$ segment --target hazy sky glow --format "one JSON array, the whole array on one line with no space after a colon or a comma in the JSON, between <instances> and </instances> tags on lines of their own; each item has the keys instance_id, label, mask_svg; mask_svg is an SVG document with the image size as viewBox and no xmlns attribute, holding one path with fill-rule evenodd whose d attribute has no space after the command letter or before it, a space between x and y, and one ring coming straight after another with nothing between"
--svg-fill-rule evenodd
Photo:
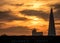
<instances>
[{"instance_id":1,"label":"hazy sky glow","mask_svg":"<svg viewBox=\"0 0 60 43\"><path fill-rule=\"evenodd\" d=\"M60 11L59 13L60 9L60 4L59 0L0 0L0 35L4 34L5 33L8 35L31 35L31 32L34 27L35 29L36 27L37 31L42 32L40 31L44 32L44 35L47 35L48 27L49 24L48 23L50 22L48 21L49 19L50 8L53 7L54 11L55 22L56 26L55 24L56 28L56 31L57 35L60 35Z\"/></svg>"}]
</instances>

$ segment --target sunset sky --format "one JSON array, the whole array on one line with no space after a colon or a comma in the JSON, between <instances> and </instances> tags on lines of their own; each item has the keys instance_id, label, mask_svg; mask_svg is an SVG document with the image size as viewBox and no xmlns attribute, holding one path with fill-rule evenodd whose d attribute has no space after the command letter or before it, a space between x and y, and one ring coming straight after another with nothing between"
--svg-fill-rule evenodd
<instances>
[{"instance_id":1,"label":"sunset sky","mask_svg":"<svg viewBox=\"0 0 60 43\"><path fill-rule=\"evenodd\" d=\"M45 36L46 34L47 36L49 22L49 17L51 6L53 8L54 16L56 30L56 34L59 35L60 35L60 1L58 0L0 0L0 35L4 34L11 35L31 35L32 33L32 31L35 27L38 33L39 32L43 32Z\"/></svg>"}]
</instances>

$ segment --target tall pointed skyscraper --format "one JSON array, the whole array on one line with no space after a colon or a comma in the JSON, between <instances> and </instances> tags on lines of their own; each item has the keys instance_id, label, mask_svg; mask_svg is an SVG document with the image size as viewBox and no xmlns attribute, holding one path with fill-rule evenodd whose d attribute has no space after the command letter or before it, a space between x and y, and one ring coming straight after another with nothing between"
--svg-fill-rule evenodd
<instances>
[{"instance_id":1,"label":"tall pointed skyscraper","mask_svg":"<svg viewBox=\"0 0 60 43\"><path fill-rule=\"evenodd\" d=\"M55 26L54 19L53 13L53 9L51 7L51 10L49 20L49 25L48 32L48 36L56 36Z\"/></svg>"}]
</instances>

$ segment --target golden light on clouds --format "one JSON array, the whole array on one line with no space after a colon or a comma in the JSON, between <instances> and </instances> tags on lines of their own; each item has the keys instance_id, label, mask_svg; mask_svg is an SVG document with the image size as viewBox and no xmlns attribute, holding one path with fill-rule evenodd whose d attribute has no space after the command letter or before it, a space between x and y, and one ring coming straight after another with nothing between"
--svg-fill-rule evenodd
<instances>
[{"instance_id":1,"label":"golden light on clouds","mask_svg":"<svg viewBox=\"0 0 60 43\"><path fill-rule=\"evenodd\" d=\"M40 2L34 1L26 4L30 6L30 9L37 9L41 7L41 6L45 4Z\"/></svg>"},{"instance_id":2,"label":"golden light on clouds","mask_svg":"<svg viewBox=\"0 0 60 43\"><path fill-rule=\"evenodd\" d=\"M39 29L43 27L44 28L45 26L43 25L48 25L48 24L45 20L41 18L42 19L37 18L33 18L32 16L32 19L24 21L19 21L21 20L17 21L15 20L11 22L5 22L5 25L0 28L7 28L17 26L29 27L27 28L32 29L34 28ZM46 30L42 30L44 31ZM41 31L41 30L40 29L40 31Z\"/></svg>"},{"instance_id":3,"label":"golden light on clouds","mask_svg":"<svg viewBox=\"0 0 60 43\"><path fill-rule=\"evenodd\" d=\"M17 17L16 18L21 18L22 17L22 18L26 18L26 20L21 20L19 19L19 20L15 20L15 19L11 21L8 22L8 21L1 21L1 19L0 19L0 23L2 23L3 22L4 23L4 25L0 26L0 29L6 29L11 27L17 27L17 26L28 27L28 29L33 29L33 28L36 28L37 29L37 31L43 31L44 32L47 31L47 28L48 28L48 21L45 20L45 18L42 17L46 17L45 15L42 14L39 14L40 12L41 11L45 13L47 13L47 16L50 13L50 8L52 7L50 5L53 5L57 3L60 3L59 0L4 0L4 1L2 1L2 3L0 3L0 11L3 11L4 12L4 11L9 11L11 16ZM32 12L33 14L28 15L28 14L23 14L20 11L24 11L24 10L33 10L39 12L39 13L36 14L36 15L33 13L33 11ZM57 22L60 22L59 20ZM47 17L46 19L48 19ZM55 11L55 8L54 11ZM30 15L32 15L30 16ZM36 16L36 15L38 15ZM40 16L38 17L38 16ZM1 2L1 1L0 1ZM36 12L35 12L36 13ZM42 16L41 15L42 15ZM4 17L4 16L3 16ZM60 25L59 26L60 26Z\"/></svg>"}]
</instances>

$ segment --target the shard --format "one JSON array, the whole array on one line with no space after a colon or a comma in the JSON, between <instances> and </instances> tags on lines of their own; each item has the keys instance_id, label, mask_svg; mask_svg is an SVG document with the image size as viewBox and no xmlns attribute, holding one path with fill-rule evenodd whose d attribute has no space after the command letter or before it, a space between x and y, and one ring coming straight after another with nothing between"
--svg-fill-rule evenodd
<instances>
[{"instance_id":1,"label":"the shard","mask_svg":"<svg viewBox=\"0 0 60 43\"><path fill-rule=\"evenodd\" d=\"M48 32L48 36L56 36L55 25L54 20L53 9L51 8L49 19L49 25Z\"/></svg>"}]
</instances>

